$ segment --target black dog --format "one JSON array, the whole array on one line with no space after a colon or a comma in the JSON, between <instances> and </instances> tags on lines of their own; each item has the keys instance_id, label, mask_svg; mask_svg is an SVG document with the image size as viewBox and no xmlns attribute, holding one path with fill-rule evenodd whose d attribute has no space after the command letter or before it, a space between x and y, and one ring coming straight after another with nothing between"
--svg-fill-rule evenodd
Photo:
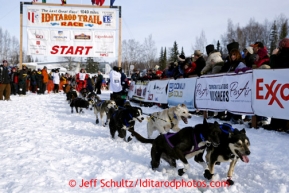
<instances>
[{"instance_id":1,"label":"black dog","mask_svg":"<svg viewBox=\"0 0 289 193\"><path fill-rule=\"evenodd\" d=\"M71 103L73 99L77 98L78 96L77 91L73 88L71 88L66 94L66 100L70 102L68 103Z\"/></svg>"},{"instance_id":2,"label":"black dog","mask_svg":"<svg viewBox=\"0 0 289 193\"><path fill-rule=\"evenodd\" d=\"M83 99L79 98L76 98L72 100L70 104L71 109L71 113L73 113L73 107L75 107L77 114L78 112L78 108L80 108L80 109L79 113L83 112L83 113L85 112L81 109L84 108L88 109L89 107L89 102Z\"/></svg>"},{"instance_id":3,"label":"black dog","mask_svg":"<svg viewBox=\"0 0 289 193\"><path fill-rule=\"evenodd\" d=\"M118 136L129 142L132 138L130 137L126 140L126 130L130 128L132 130L134 130L135 121L138 120L136 121L143 122L141 121L145 119L142 116L142 109L138 107L131 107L127 106L129 107L118 109L120 110L115 110L114 108L110 108L108 113L107 115L110 119L109 125L110 131L112 138L116 137L115 136L115 133L118 132Z\"/></svg>"},{"instance_id":4,"label":"black dog","mask_svg":"<svg viewBox=\"0 0 289 193\"><path fill-rule=\"evenodd\" d=\"M220 139L221 131L218 122L211 123L207 123L206 119L204 119L203 124L199 124L194 127L186 127L182 129L176 133L160 134L156 139L147 139L143 137L133 130L129 130L140 142L145 143L152 143L151 154L151 165L152 169L158 168L161 158L168 162L171 166L176 167L176 160L179 159L184 163L184 168L178 170L178 173L181 177L189 167L188 159L195 156L195 161L199 163L200 159L196 156L202 155L206 147L212 145L217 147L220 143ZM206 164L204 161L200 163L204 168Z\"/></svg>"},{"instance_id":5,"label":"black dog","mask_svg":"<svg viewBox=\"0 0 289 193\"><path fill-rule=\"evenodd\" d=\"M231 180L235 166L236 162L240 159L244 162L248 164L249 160L247 156L250 154L250 143L249 139L246 135L245 128L240 131L237 129L232 128L232 126L228 124L224 123L223 125L219 125L222 131L221 138L221 144L217 147L209 147L207 150L206 160L208 164L208 169L205 170L204 177L210 180L212 177L214 173L214 165L216 164L220 164L218 163L228 161L230 162L230 166L227 174L228 178L227 182L230 186L234 184L233 180Z\"/></svg>"}]
</instances>

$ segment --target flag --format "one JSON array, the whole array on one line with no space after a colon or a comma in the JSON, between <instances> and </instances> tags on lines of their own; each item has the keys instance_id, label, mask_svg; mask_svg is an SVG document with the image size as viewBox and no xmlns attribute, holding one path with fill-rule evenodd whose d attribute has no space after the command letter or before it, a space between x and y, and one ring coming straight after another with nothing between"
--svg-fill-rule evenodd
<instances>
[{"instance_id":1,"label":"flag","mask_svg":"<svg viewBox=\"0 0 289 193\"><path fill-rule=\"evenodd\" d=\"M110 6L114 6L113 5L115 1L116 0L110 0Z\"/></svg>"},{"instance_id":2,"label":"flag","mask_svg":"<svg viewBox=\"0 0 289 193\"><path fill-rule=\"evenodd\" d=\"M105 0L91 0L92 4L92 5L96 5L94 4L101 6L104 4Z\"/></svg>"}]
</instances>

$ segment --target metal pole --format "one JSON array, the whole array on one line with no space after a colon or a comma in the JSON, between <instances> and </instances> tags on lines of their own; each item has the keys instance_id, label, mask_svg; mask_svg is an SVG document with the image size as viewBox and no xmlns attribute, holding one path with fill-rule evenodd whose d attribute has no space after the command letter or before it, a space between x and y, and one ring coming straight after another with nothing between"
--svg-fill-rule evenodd
<instances>
[{"instance_id":1,"label":"metal pole","mask_svg":"<svg viewBox=\"0 0 289 193\"><path fill-rule=\"evenodd\" d=\"M121 11L121 6L119 6L119 40L118 55L118 66L121 67L122 53L122 40L121 42L122 36L122 26Z\"/></svg>"}]
</instances>

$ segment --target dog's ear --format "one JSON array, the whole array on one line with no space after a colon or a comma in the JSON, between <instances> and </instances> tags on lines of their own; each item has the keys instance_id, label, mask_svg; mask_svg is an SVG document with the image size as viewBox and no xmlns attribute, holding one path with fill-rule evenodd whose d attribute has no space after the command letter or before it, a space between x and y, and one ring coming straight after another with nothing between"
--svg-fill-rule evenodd
<instances>
[{"instance_id":1,"label":"dog's ear","mask_svg":"<svg viewBox=\"0 0 289 193\"><path fill-rule=\"evenodd\" d=\"M240 132L244 134L246 134L246 132L244 128L240 131Z\"/></svg>"},{"instance_id":2,"label":"dog's ear","mask_svg":"<svg viewBox=\"0 0 289 193\"><path fill-rule=\"evenodd\" d=\"M205 117L203 120L203 124L206 125L207 125L207 121Z\"/></svg>"}]
</instances>

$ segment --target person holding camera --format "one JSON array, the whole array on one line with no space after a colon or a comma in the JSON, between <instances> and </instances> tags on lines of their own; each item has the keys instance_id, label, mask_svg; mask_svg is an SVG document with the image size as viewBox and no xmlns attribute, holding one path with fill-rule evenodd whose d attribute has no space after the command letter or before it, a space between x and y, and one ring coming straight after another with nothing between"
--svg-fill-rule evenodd
<instances>
[{"instance_id":1,"label":"person holding camera","mask_svg":"<svg viewBox=\"0 0 289 193\"><path fill-rule=\"evenodd\" d=\"M11 87L10 84L10 79L8 67L8 63L7 60L3 60L3 64L1 65L0 66L0 100L3 100L3 95L5 92L5 100L10 100Z\"/></svg>"}]
</instances>

